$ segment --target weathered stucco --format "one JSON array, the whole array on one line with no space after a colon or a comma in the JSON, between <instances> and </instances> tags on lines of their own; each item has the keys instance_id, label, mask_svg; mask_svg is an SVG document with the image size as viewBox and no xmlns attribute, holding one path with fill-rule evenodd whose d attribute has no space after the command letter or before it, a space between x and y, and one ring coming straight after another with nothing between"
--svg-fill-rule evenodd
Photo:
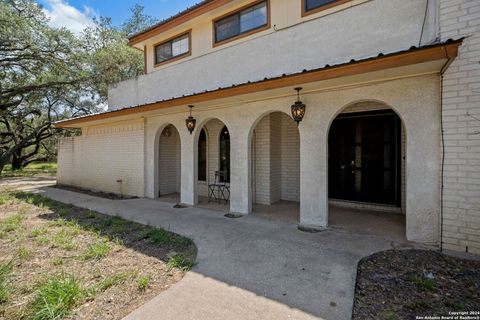
<instances>
[{"instance_id":1,"label":"weathered stucco","mask_svg":"<svg viewBox=\"0 0 480 320\"><path fill-rule=\"evenodd\" d=\"M109 91L109 109L114 109L148 103L240 83L297 72L306 69L322 67L326 64L335 64L376 55L381 52L386 53L404 50L422 43L431 42L436 36L436 22L429 15L434 15L435 10L429 9L421 42L420 37L426 9L425 1L411 0L367 1L346 9L315 19L314 15L304 21L288 20L286 12L290 12L290 16L295 16L289 7L294 1L272 0L272 27L270 31L247 41L236 42L226 47L221 46L202 55L170 65L166 65L159 70L112 86ZM199 21L201 27L207 28L209 32L203 31L197 34L193 25L192 38L203 43L211 43L211 15ZM192 46L192 52L196 52L197 47L195 41ZM249 1L236 1L238 6L240 2L247 3Z\"/></svg>"}]
</instances>

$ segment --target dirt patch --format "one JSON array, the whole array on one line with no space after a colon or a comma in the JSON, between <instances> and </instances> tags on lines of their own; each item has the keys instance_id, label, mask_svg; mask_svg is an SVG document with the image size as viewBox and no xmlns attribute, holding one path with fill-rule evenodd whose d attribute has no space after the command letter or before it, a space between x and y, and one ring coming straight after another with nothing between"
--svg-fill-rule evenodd
<instances>
[{"instance_id":1,"label":"dirt patch","mask_svg":"<svg viewBox=\"0 0 480 320\"><path fill-rule=\"evenodd\" d=\"M56 188L79 193L81 193L89 195L108 199L113 200L115 200L136 199L138 197L122 195L118 194L99 191L95 191L78 187L73 186L63 185L58 184L52 187Z\"/></svg>"},{"instance_id":2,"label":"dirt patch","mask_svg":"<svg viewBox=\"0 0 480 320\"><path fill-rule=\"evenodd\" d=\"M465 260L448 256L435 251L419 250L390 250L377 253L363 259L359 262L358 267L353 314L353 319L414 319L418 316L447 316L449 312L474 311L480 311L480 261Z\"/></svg>"},{"instance_id":3,"label":"dirt patch","mask_svg":"<svg viewBox=\"0 0 480 320\"><path fill-rule=\"evenodd\" d=\"M154 228L50 200L35 194L4 192L0 194L0 319L47 318L39 316L43 309L59 307L64 308L65 313L57 318L86 319L120 319L128 314L181 279L186 271L192 266L195 259L196 249L192 241L168 231ZM64 302L58 305L55 294L62 296L71 297L69 306Z\"/></svg>"}]
</instances>

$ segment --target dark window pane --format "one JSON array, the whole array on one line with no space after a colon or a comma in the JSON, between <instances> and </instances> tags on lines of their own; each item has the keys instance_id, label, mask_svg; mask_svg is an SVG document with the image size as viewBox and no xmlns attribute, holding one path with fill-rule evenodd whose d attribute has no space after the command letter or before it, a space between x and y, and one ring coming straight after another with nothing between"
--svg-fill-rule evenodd
<instances>
[{"instance_id":1,"label":"dark window pane","mask_svg":"<svg viewBox=\"0 0 480 320\"><path fill-rule=\"evenodd\" d=\"M239 34L240 30L239 21L239 15L237 14L232 16L231 16L216 22L215 24L216 32L216 41L219 42L224 40L235 36Z\"/></svg>"},{"instance_id":2,"label":"dark window pane","mask_svg":"<svg viewBox=\"0 0 480 320\"><path fill-rule=\"evenodd\" d=\"M220 42L227 39L232 38L241 34L261 27L267 24L267 2L265 1L256 5L234 14L215 22L215 41Z\"/></svg>"},{"instance_id":3,"label":"dark window pane","mask_svg":"<svg viewBox=\"0 0 480 320\"><path fill-rule=\"evenodd\" d=\"M177 38L162 44L155 46L155 64L157 64L175 57L189 52L190 50L189 46L190 46L189 34L185 34Z\"/></svg>"},{"instance_id":4,"label":"dark window pane","mask_svg":"<svg viewBox=\"0 0 480 320\"><path fill-rule=\"evenodd\" d=\"M164 44L163 44L156 47L156 62L157 64L164 61L172 58L172 51L171 42L169 42Z\"/></svg>"},{"instance_id":5,"label":"dark window pane","mask_svg":"<svg viewBox=\"0 0 480 320\"><path fill-rule=\"evenodd\" d=\"M225 173L225 182L230 182L230 141L229 132L226 126L224 126L220 134L220 171L224 171Z\"/></svg>"},{"instance_id":6,"label":"dark window pane","mask_svg":"<svg viewBox=\"0 0 480 320\"><path fill-rule=\"evenodd\" d=\"M339 0L306 0L305 3L306 3L305 6L306 6L305 10L308 11L322 6L325 5L338 1Z\"/></svg>"},{"instance_id":7,"label":"dark window pane","mask_svg":"<svg viewBox=\"0 0 480 320\"><path fill-rule=\"evenodd\" d=\"M240 31L241 33L249 31L267 24L267 8L266 3L262 3L250 8L245 10L241 12L240 17Z\"/></svg>"},{"instance_id":8,"label":"dark window pane","mask_svg":"<svg viewBox=\"0 0 480 320\"><path fill-rule=\"evenodd\" d=\"M202 129L200 133L198 145L198 180L201 181L206 181L207 169L207 139L206 134L204 129Z\"/></svg>"}]
</instances>

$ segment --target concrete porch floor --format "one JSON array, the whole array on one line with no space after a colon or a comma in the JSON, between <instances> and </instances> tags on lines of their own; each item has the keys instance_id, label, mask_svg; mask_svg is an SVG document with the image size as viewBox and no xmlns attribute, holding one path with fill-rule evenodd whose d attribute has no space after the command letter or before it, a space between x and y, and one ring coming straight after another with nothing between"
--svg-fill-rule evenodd
<instances>
[{"instance_id":1,"label":"concrete porch floor","mask_svg":"<svg viewBox=\"0 0 480 320\"><path fill-rule=\"evenodd\" d=\"M342 206L329 205L329 227L340 231L385 236L391 238L396 241L406 241L405 218L403 214L388 212L384 212L376 210L350 208ZM282 200L271 205L254 204L252 214L263 219L293 223L299 223L300 219L300 210L298 202L286 201ZM229 212L229 204L208 201L208 197L199 197L199 202L197 207L216 211L222 214ZM158 200L174 204L179 202L180 194L172 194L160 197Z\"/></svg>"}]
</instances>

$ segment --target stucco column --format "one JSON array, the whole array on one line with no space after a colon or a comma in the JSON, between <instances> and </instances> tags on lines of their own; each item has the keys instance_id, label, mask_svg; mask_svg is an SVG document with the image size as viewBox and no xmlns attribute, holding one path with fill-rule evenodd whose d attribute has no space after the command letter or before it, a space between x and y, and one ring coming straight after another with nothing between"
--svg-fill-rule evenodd
<instances>
[{"instance_id":1,"label":"stucco column","mask_svg":"<svg viewBox=\"0 0 480 320\"><path fill-rule=\"evenodd\" d=\"M300 228L306 230L321 230L327 227L328 223L328 187L327 180L328 176L327 171L327 142L328 122L321 115L320 111L316 113L310 112L300 124L300 218Z\"/></svg>"},{"instance_id":2,"label":"stucco column","mask_svg":"<svg viewBox=\"0 0 480 320\"><path fill-rule=\"evenodd\" d=\"M196 178L195 180L196 175L195 156L197 148L194 143L194 135L191 135L187 132L180 133L182 143L181 148L181 204L192 205L192 206L196 204L196 198L197 198L195 194L196 190Z\"/></svg>"},{"instance_id":3,"label":"stucco column","mask_svg":"<svg viewBox=\"0 0 480 320\"><path fill-rule=\"evenodd\" d=\"M249 182L251 179L251 160L250 162L251 153L248 135L248 131L249 127L242 127L229 128L230 136L230 189L231 193L230 198L230 211L233 213L247 214L252 212L252 207L251 186Z\"/></svg>"}]
</instances>

